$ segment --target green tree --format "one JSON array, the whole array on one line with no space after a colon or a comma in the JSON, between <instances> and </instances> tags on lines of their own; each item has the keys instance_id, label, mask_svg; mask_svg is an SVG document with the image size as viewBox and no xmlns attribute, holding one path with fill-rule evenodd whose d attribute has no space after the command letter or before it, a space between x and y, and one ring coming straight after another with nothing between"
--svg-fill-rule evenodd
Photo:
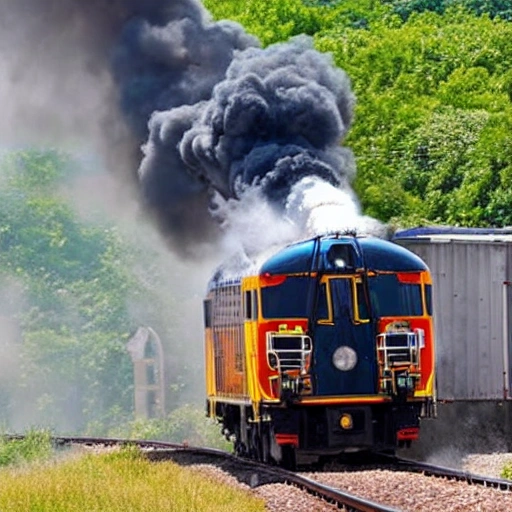
<instances>
[{"instance_id":1,"label":"green tree","mask_svg":"<svg viewBox=\"0 0 512 512\"><path fill-rule=\"evenodd\" d=\"M26 151L8 154L0 165L0 284L2 288L2 318L16 326L8 340L5 335L0 348L5 364L12 360L12 368L3 371L0 383L1 419L8 424L20 425L27 421L76 432L92 422L106 430L109 425L132 418L133 410L133 369L126 343L140 325L149 325L159 333L165 345L169 365L168 394L170 408L190 398L191 391L187 391L187 372L197 372L202 359L185 357L192 340L200 350L202 337L181 323L187 303L169 284L180 269L169 268L169 251L155 251L142 229L120 223L116 226L104 216L101 220L84 220L72 207L67 190L73 180L85 172L96 172L82 169L67 156L53 151ZM202 386L193 385L194 393Z\"/></svg>"},{"instance_id":2,"label":"green tree","mask_svg":"<svg viewBox=\"0 0 512 512\"><path fill-rule=\"evenodd\" d=\"M265 44L283 40L301 30L314 35L317 49L334 54L335 63L347 71L357 97L355 121L344 143L354 150L359 167L354 186L366 213L387 222L409 224L420 221L474 225L510 225L507 205L510 198L510 139L509 120L512 116L512 28L509 2L501 0L450 0L307 2L271 0L267 2L205 2L216 18L231 18L243 23L248 31L261 37ZM293 20L293 30L285 30L287 20Z\"/></svg>"}]
</instances>

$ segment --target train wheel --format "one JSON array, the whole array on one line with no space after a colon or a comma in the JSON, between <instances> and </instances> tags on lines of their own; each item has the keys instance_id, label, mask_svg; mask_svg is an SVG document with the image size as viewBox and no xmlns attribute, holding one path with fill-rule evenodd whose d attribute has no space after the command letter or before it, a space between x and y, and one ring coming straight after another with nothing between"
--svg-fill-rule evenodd
<instances>
[{"instance_id":1,"label":"train wheel","mask_svg":"<svg viewBox=\"0 0 512 512\"><path fill-rule=\"evenodd\" d=\"M257 442L257 446L258 460L264 463L268 464L273 462L273 458L271 453L272 433L273 431L269 425L265 423L261 423L258 430Z\"/></svg>"},{"instance_id":2,"label":"train wheel","mask_svg":"<svg viewBox=\"0 0 512 512\"><path fill-rule=\"evenodd\" d=\"M236 425L234 429L235 433L234 449L235 455L236 455L240 457L244 457L248 456L248 451L247 447L241 440L240 425Z\"/></svg>"},{"instance_id":3,"label":"train wheel","mask_svg":"<svg viewBox=\"0 0 512 512\"><path fill-rule=\"evenodd\" d=\"M295 447L292 445L282 445L281 447L282 453L281 466L286 469L294 471L297 467L296 460L296 456Z\"/></svg>"},{"instance_id":4,"label":"train wheel","mask_svg":"<svg viewBox=\"0 0 512 512\"><path fill-rule=\"evenodd\" d=\"M259 432L260 428L259 424L252 424L250 431L249 438L249 448L248 453L250 458L254 460L261 461L261 440Z\"/></svg>"},{"instance_id":5,"label":"train wheel","mask_svg":"<svg viewBox=\"0 0 512 512\"><path fill-rule=\"evenodd\" d=\"M250 442L249 453L250 457L261 462L268 463L271 461L270 446L271 441L270 436L270 430L267 424L261 423L252 426L250 436Z\"/></svg>"},{"instance_id":6,"label":"train wheel","mask_svg":"<svg viewBox=\"0 0 512 512\"><path fill-rule=\"evenodd\" d=\"M261 461L265 463L270 463L272 458L271 457L271 432L268 426L264 425L261 432Z\"/></svg>"}]
</instances>

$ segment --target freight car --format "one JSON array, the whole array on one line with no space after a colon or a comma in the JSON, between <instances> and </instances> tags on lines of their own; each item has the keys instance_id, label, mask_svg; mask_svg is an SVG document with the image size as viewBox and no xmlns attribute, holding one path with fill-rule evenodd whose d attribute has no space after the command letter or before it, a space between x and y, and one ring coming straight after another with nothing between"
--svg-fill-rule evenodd
<instances>
[{"instance_id":1,"label":"freight car","mask_svg":"<svg viewBox=\"0 0 512 512\"><path fill-rule=\"evenodd\" d=\"M424 227L401 231L395 234L394 240L426 261L435 280L436 288L433 297L433 307L436 317L438 368L438 398L443 401L506 400L511 386L510 374L511 336L510 326L512 319L510 315L512 267L512 230L506 229L440 227Z\"/></svg>"},{"instance_id":2,"label":"freight car","mask_svg":"<svg viewBox=\"0 0 512 512\"><path fill-rule=\"evenodd\" d=\"M420 417L433 417L435 399L434 380L434 345L431 306L432 286L429 270L420 258L403 247L377 238L336 235L315 238L290 245L270 257L254 271L233 279L225 271L219 270L209 284L207 297L204 302L207 408L208 415L218 420L226 437L233 440L236 454L293 467L298 457L332 457L344 452L365 451L394 451L397 446L407 445L418 438Z\"/></svg>"},{"instance_id":3,"label":"freight car","mask_svg":"<svg viewBox=\"0 0 512 512\"><path fill-rule=\"evenodd\" d=\"M395 233L393 240L422 258L430 268L435 287L433 295L433 309L435 317L436 349L436 372L438 407L438 420L423 426L421 443L415 443L415 456L427 457L445 453L456 454L472 453L476 445L481 452L512 451L512 294L512 228L466 228L447 226L432 226L408 229Z\"/></svg>"}]
</instances>

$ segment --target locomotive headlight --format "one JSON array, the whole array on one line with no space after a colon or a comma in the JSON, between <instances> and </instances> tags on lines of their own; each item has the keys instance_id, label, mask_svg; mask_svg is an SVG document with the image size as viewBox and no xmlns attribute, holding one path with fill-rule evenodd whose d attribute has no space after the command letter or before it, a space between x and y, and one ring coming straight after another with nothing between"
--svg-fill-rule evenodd
<instances>
[{"instance_id":1,"label":"locomotive headlight","mask_svg":"<svg viewBox=\"0 0 512 512\"><path fill-rule=\"evenodd\" d=\"M341 346L335 350L332 359L333 364L338 370L343 371L348 371L353 369L357 363L357 355L355 351L351 348L347 346Z\"/></svg>"},{"instance_id":2,"label":"locomotive headlight","mask_svg":"<svg viewBox=\"0 0 512 512\"><path fill-rule=\"evenodd\" d=\"M347 430L349 430L353 428L353 419L351 415L347 413L346 413L341 416L340 421L341 422L339 422L342 429Z\"/></svg>"}]
</instances>

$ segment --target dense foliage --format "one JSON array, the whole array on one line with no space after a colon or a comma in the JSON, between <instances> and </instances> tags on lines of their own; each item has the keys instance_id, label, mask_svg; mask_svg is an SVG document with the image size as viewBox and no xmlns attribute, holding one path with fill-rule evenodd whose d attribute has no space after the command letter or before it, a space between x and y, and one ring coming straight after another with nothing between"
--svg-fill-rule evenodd
<instances>
[{"instance_id":1,"label":"dense foliage","mask_svg":"<svg viewBox=\"0 0 512 512\"><path fill-rule=\"evenodd\" d=\"M227 450L232 449L232 444L220 435L220 426L215 422L205 418L204 411L197 406L189 404L175 409L168 414L165 418L139 419L132 422L116 426L108 431L108 435L115 438L122 438L156 440L160 440L187 444L191 446L205 446Z\"/></svg>"},{"instance_id":2,"label":"dense foliage","mask_svg":"<svg viewBox=\"0 0 512 512\"><path fill-rule=\"evenodd\" d=\"M116 403L126 408L131 402L130 392L132 383L129 357L124 347L129 328L124 296L130 285L126 267L121 256L123 248L115 227L103 225L93 225L82 222L73 211L69 203L59 196L58 189L72 173L71 162L64 156L51 152L30 152L11 154L2 165L3 185L0 192L0 254L3 290L2 299L4 317L8 312L21 331L21 335L10 340L12 355L15 351L18 358L16 372L11 368L9 384L12 388L12 396L2 411L5 420L22 413L20 403L27 402L40 411L31 418L43 423L51 423L56 416L65 417L63 410L67 410L79 423L87 408L101 414ZM16 303L8 304L15 297Z\"/></svg>"},{"instance_id":3,"label":"dense foliage","mask_svg":"<svg viewBox=\"0 0 512 512\"><path fill-rule=\"evenodd\" d=\"M167 358L168 377L166 381L168 409L175 407L200 388L196 378L188 379L189 372L196 374L202 359L183 357L192 342L201 345L201 339L192 329L182 332L183 309L189 307L178 290L171 287L174 271L169 263L169 251L159 253L153 239L149 242L143 224L126 226L111 219L101 210L94 215L91 202L87 216L82 215L74 203L84 174L89 177L96 171L78 164L65 155L52 151L26 151L7 154L0 165L0 272L1 302L0 329L2 336L0 347L0 420L5 428L19 430L30 425L42 425L62 431L74 432L94 429L96 433L104 433L110 425L133 419L134 383L133 366L126 344L139 326L150 326L160 335Z\"/></svg>"},{"instance_id":4,"label":"dense foliage","mask_svg":"<svg viewBox=\"0 0 512 512\"><path fill-rule=\"evenodd\" d=\"M393 6L393 12L397 13L405 20L415 12L419 12L430 11L442 14L451 7L456 6L460 6L478 15L487 14L493 18L498 17L512 21L512 8L508 0L387 0L387 2Z\"/></svg>"},{"instance_id":5,"label":"dense foliage","mask_svg":"<svg viewBox=\"0 0 512 512\"><path fill-rule=\"evenodd\" d=\"M0 467L14 465L16 466L33 462L40 462L48 460L53 454L53 448L50 433L46 431L41 431L31 430L25 434L24 438L10 440L0 436Z\"/></svg>"},{"instance_id":6,"label":"dense foliage","mask_svg":"<svg viewBox=\"0 0 512 512\"><path fill-rule=\"evenodd\" d=\"M312 35L319 50L332 53L336 63L349 74L358 99L355 122L345 143L354 150L358 163L358 173L354 185L366 213L398 226L432 223L475 226L502 226L512 224L511 193L512 167L512 27L509 2L494 0L421 0L410 1L342 0L331 2L292 0L247 1L240 3L205 0L206 4L216 18L230 18L240 22L266 45L303 32Z\"/></svg>"}]
</instances>

